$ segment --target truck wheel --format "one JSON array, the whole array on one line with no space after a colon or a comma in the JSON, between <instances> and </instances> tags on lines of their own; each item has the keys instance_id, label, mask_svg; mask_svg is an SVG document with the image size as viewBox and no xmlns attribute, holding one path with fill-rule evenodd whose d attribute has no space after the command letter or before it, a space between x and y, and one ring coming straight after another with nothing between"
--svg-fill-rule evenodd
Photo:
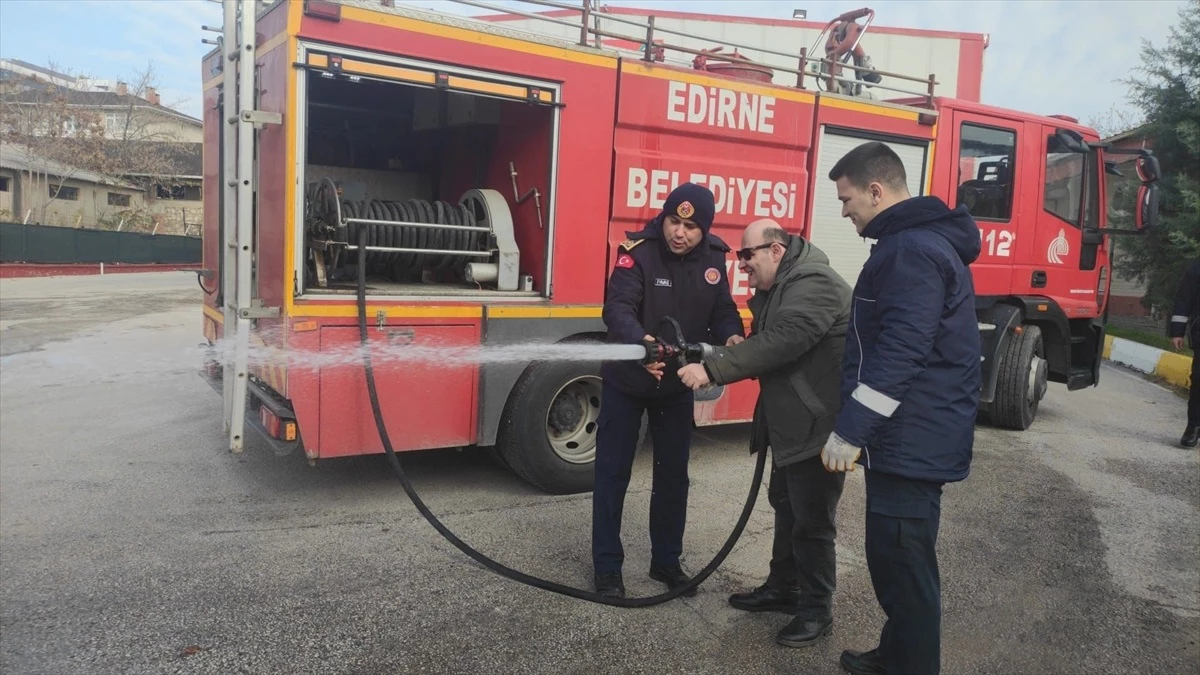
<instances>
[{"instance_id":1,"label":"truck wheel","mask_svg":"<svg viewBox=\"0 0 1200 675\"><path fill-rule=\"evenodd\" d=\"M515 474L536 487L552 494L568 494L591 491L594 483L594 463L602 384L598 362L563 363L548 362L532 364L516 383L507 401L497 438L496 451L500 458ZM643 444L648 430L648 418L643 416L638 442L639 449Z\"/></svg>"},{"instance_id":2,"label":"truck wheel","mask_svg":"<svg viewBox=\"0 0 1200 675\"><path fill-rule=\"evenodd\" d=\"M995 400L991 407L989 416L993 424L999 427L1016 430L1024 430L1030 427L1036 416L1040 401L1046 394L1048 387L1048 367L1044 354L1042 334L1038 326L1024 325L1022 335L1012 337L1008 342L1001 360Z\"/></svg>"},{"instance_id":3,"label":"truck wheel","mask_svg":"<svg viewBox=\"0 0 1200 675\"><path fill-rule=\"evenodd\" d=\"M521 478L542 490L555 494L586 492L592 488L597 423L600 409L601 382L598 363L550 363L532 364L514 386L506 405L497 440L497 450L508 466Z\"/></svg>"}]
</instances>

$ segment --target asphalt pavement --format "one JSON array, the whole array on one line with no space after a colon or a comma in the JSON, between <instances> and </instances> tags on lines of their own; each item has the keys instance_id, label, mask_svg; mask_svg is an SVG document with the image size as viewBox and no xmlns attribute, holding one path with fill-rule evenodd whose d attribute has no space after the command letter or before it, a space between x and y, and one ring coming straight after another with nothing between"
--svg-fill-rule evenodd
<instances>
[{"instance_id":1,"label":"asphalt pavement","mask_svg":"<svg viewBox=\"0 0 1200 675\"><path fill-rule=\"evenodd\" d=\"M809 649L788 649L772 642L786 616L742 613L727 605L728 594L760 584L767 572L772 522L764 486L748 528L723 566L701 588L697 596L642 610L605 607L527 587L489 572L444 541L414 509L382 456L308 464L300 455L277 457L255 437L241 456L225 450L219 396L198 377L201 318L195 275L178 273L0 280L0 671L7 673L836 673L841 649L873 647L882 621L863 561L863 472L850 473L839 511L839 564L833 637ZM1176 394L1120 369L1105 367L1099 388L1070 393L1053 385L1033 430L1013 433L980 426L971 477L946 489L939 546L943 587L943 673L1196 673L1200 668L1200 467L1197 451L1176 447L1187 403ZM403 463L428 506L464 540L509 567L585 589L590 583L590 496L547 497L493 464L480 452L450 450L402 456ZM749 489L754 459L745 451L746 426L700 429L693 450L685 567L695 572L710 560L732 529ZM658 594L664 586L647 579L650 458L645 450L636 464L625 515L626 585L632 596Z\"/></svg>"}]
</instances>

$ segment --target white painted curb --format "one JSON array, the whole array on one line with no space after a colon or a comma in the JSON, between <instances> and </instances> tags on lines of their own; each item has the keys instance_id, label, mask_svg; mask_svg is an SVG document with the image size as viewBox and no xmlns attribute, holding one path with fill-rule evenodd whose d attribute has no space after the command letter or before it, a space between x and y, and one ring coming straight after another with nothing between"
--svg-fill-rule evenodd
<instances>
[{"instance_id":1,"label":"white painted curb","mask_svg":"<svg viewBox=\"0 0 1200 675\"><path fill-rule=\"evenodd\" d=\"M1125 339L1107 335L1104 356L1112 362L1121 364L1143 373L1160 376L1178 386L1186 388L1192 384L1190 376L1192 358Z\"/></svg>"}]
</instances>

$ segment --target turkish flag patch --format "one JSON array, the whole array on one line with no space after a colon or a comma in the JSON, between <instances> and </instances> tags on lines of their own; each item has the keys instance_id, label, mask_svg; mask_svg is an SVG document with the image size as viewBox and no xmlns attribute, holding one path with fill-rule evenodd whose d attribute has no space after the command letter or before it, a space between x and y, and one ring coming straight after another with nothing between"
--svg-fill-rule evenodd
<instances>
[{"instance_id":1,"label":"turkish flag patch","mask_svg":"<svg viewBox=\"0 0 1200 675\"><path fill-rule=\"evenodd\" d=\"M616 263L616 267L628 269L634 267L634 261L631 255L622 253L622 254L618 256Z\"/></svg>"}]
</instances>

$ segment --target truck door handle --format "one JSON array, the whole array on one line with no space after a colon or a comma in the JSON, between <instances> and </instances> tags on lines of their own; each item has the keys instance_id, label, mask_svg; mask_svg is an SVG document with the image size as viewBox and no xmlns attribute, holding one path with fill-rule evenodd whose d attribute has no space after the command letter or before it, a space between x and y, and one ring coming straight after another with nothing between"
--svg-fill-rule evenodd
<instances>
[{"instance_id":1,"label":"truck door handle","mask_svg":"<svg viewBox=\"0 0 1200 675\"><path fill-rule=\"evenodd\" d=\"M1032 275L1031 286L1034 288L1044 288L1047 284L1047 273L1043 270L1035 270Z\"/></svg>"}]
</instances>

